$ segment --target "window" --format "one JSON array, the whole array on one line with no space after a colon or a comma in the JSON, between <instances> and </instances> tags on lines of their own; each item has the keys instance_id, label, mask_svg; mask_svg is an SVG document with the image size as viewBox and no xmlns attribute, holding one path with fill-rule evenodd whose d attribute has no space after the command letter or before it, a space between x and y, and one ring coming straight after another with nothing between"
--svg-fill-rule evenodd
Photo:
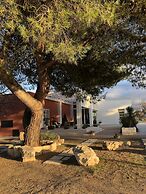
<instances>
[{"instance_id":1,"label":"window","mask_svg":"<svg viewBox=\"0 0 146 194\"><path fill-rule=\"evenodd\" d=\"M1 127L4 128L9 128L13 127L13 120L4 120L2 121L1 122Z\"/></svg>"},{"instance_id":2,"label":"window","mask_svg":"<svg viewBox=\"0 0 146 194\"><path fill-rule=\"evenodd\" d=\"M17 137L21 134L20 133L18 129L14 129L12 132L12 136Z\"/></svg>"},{"instance_id":3,"label":"window","mask_svg":"<svg viewBox=\"0 0 146 194\"><path fill-rule=\"evenodd\" d=\"M50 110L48 109L44 109L44 113L43 118L44 116L43 121L43 126L50 126Z\"/></svg>"}]
</instances>

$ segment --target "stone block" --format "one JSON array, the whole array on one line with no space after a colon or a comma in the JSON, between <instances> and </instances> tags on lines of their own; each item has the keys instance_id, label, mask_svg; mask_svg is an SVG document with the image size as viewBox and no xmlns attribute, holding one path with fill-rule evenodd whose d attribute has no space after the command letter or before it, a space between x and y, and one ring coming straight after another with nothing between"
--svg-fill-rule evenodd
<instances>
[{"instance_id":1,"label":"stone block","mask_svg":"<svg viewBox=\"0 0 146 194\"><path fill-rule=\"evenodd\" d=\"M125 144L123 143L125 142L119 141L104 141L103 145L103 149L104 148L110 151L115 150L116 150Z\"/></svg>"},{"instance_id":2,"label":"stone block","mask_svg":"<svg viewBox=\"0 0 146 194\"><path fill-rule=\"evenodd\" d=\"M64 139L58 139L57 142L58 145L60 145L64 144Z\"/></svg>"},{"instance_id":3,"label":"stone block","mask_svg":"<svg viewBox=\"0 0 146 194\"><path fill-rule=\"evenodd\" d=\"M22 150L22 156L23 162L31 162L36 160L35 155L35 151L33 147L27 146L22 146L21 149L22 147L21 152Z\"/></svg>"},{"instance_id":4,"label":"stone block","mask_svg":"<svg viewBox=\"0 0 146 194\"><path fill-rule=\"evenodd\" d=\"M33 147L33 149L34 151L39 153L40 152L42 151L43 147L44 146L36 146L38 147Z\"/></svg>"},{"instance_id":5,"label":"stone block","mask_svg":"<svg viewBox=\"0 0 146 194\"><path fill-rule=\"evenodd\" d=\"M127 128L123 127L122 128L122 135L135 135L136 133L136 127L125 127Z\"/></svg>"},{"instance_id":6,"label":"stone block","mask_svg":"<svg viewBox=\"0 0 146 194\"><path fill-rule=\"evenodd\" d=\"M51 145L44 145L46 146L42 146L42 151L45 151L50 150Z\"/></svg>"},{"instance_id":7,"label":"stone block","mask_svg":"<svg viewBox=\"0 0 146 194\"><path fill-rule=\"evenodd\" d=\"M130 147L132 143L130 142L132 141L128 141L125 143L127 147L128 145Z\"/></svg>"},{"instance_id":8,"label":"stone block","mask_svg":"<svg viewBox=\"0 0 146 194\"><path fill-rule=\"evenodd\" d=\"M54 142L50 145L50 151L55 151L57 148L57 144L58 143Z\"/></svg>"},{"instance_id":9,"label":"stone block","mask_svg":"<svg viewBox=\"0 0 146 194\"><path fill-rule=\"evenodd\" d=\"M24 137L25 133L24 132L20 132L20 133L19 137L20 141L24 141Z\"/></svg>"}]
</instances>

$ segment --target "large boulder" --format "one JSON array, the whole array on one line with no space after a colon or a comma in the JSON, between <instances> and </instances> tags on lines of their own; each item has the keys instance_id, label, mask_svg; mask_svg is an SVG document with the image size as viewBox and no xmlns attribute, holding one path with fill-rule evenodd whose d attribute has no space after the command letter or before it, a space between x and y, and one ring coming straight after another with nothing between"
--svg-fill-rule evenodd
<instances>
[{"instance_id":1,"label":"large boulder","mask_svg":"<svg viewBox=\"0 0 146 194\"><path fill-rule=\"evenodd\" d=\"M94 150L85 145L80 145L76 146L74 149L73 147L73 152L79 164L85 166L93 166L99 163L99 158L95 155L97 154L93 151Z\"/></svg>"},{"instance_id":2,"label":"large boulder","mask_svg":"<svg viewBox=\"0 0 146 194\"><path fill-rule=\"evenodd\" d=\"M103 146L105 149L110 150L110 151L119 149L120 147L124 145L124 142L120 141L104 141Z\"/></svg>"}]
</instances>

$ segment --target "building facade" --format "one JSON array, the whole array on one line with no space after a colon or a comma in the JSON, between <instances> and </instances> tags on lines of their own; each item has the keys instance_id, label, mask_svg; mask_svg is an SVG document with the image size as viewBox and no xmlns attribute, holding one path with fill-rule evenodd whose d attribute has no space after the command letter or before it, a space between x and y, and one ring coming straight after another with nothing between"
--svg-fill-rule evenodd
<instances>
[{"instance_id":1,"label":"building facade","mask_svg":"<svg viewBox=\"0 0 146 194\"><path fill-rule=\"evenodd\" d=\"M62 96L61 97L56 95L49 95L45 100L44 112L42 122L42 128L47 128L51 127L54 123L57 123L61 125L64 124L65 120L73 126L73 125L77 127L77 129L81 129L84 124L86 124L90 126L92 126L95 121L97 122L97 109L95 105L90 102L90 98L83 102L79 101L74 98L72 99L66 98ZM5 136L18 136L21 131L24 131L23 126L23 116L26 106L15 96L11 94L7 94L7 95L0 96L0 137ZM33 95L35 94L31 93L29 94Z\"/></svg>"}]
</instances>

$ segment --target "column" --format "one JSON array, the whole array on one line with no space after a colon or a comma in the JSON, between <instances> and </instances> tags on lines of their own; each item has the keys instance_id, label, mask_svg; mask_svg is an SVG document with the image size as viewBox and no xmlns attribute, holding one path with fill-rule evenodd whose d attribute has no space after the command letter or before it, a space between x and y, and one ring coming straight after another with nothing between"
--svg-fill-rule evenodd
<instances>
[{"instance_id":1,"label":"column","mask_svg":"<svg viewBox=\"0 0 146 194\"><path fill-rule=\"evenodd\" d=\"M89 116L90 122L90 126L93 126L93 104L91 104L89 110Z\"/></svg>"},{"instance_id":2,"label":"column","mask_svg":"<svg viewBox=\"0 0 146 194\"><path fill-rule=\"evenodd\" d=\"M77 129L82 129L82 110L81 101L77 100L76 103L76 108L77 122Z\"/></svg>"},{"instance_id":3,"label":"column","mask_svg":"<svg viewBox=\"0 0 146 194\"><path fill-rule=\"evenodd\" d=\"M73 104L72 102L70 112L71 120L74 121L74 119L73 108Z\"/></svg>"},{"instance_id":4,"label":"column","mask_svg":"<svg viewBox=\"0 0 146 194\"><path fill-rule=\"evenodd\" d=\"M61 126L62 123L62 102L60 100L59 105L59 122Z\"/></svg>"},{"instance_id":5,"label":"column","mask_svg":"<svg viewBox=\"0 0 146 194\"><path fill-rule=\"evenodd\" d=\"M96 117L97 125L99 121L98 118L98 111L96 109Z\"/></svg>"},{"instance_id":6,"label":"column","mask_svg":"<svg viewBox=\"0 0 146 194\"><path fill-rule=\"evenodd\" d=\"M43 112L41 124L41 128L45 127L44 126L44 110L43 108Z\"/></svg>"}]
</instances>

